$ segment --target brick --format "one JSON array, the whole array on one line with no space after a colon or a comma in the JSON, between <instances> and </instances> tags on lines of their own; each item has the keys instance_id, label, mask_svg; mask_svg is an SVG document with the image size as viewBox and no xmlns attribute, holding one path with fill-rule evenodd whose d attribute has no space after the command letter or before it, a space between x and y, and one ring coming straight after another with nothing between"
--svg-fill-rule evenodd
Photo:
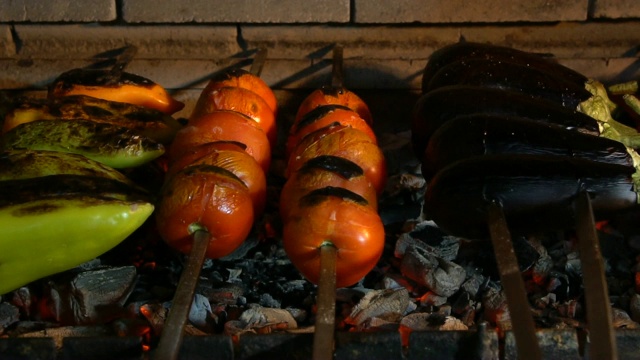
<instances>
[{"instance_id":1,"label":"brick","mask_svg":"<svg viewBox=\"0 0 640 360\"><path fill-rule=\"evenodd\" d=\"M122 14L125 21L135 23L143 22L150 23L214 22L219 23L295 23L328 22L344 23L350 20L350 0L263 0L259 1L251 0L237 0L233 1L221 0L198 0L170 1L164 2L162 6L157 6L157 0L123 0Z\"/></svg>"},{"instance_id":2,"label":"brick","mask_svg":"<svg viewBox=\"0 0 640 360\"><path fill-rule=\"evenodd\" d=\"M7 58L15 56L16 52L15 44L12 37L11 30L10 26L4 25L0 25L0 58Z\"/></svg>"},{"instance_id":3,"label":"brick","mask_svg":"<svg viewBox=\"0 0 640 360\"><path fill-rule=\"evenodd\" d=\"M67 25L15 25L16 31L21 41L20 56L34 58L63 59L77 59L90 58L102 53L123 47L129 44L138 47L137 57L151 59L221 59L236 55L243 50L238 45L236 39L237 30L234 26L143 26L137 27L115 26Z\"/></svg>"},{"instance_id":4,"label":"brick","mask_svg":"<svg viewBox=\"0 0 640 360\"><path fill-rule=\"evenodd\" d=\"M508 46L542 54L551 54L560 58L600 58L637 56L637 35L640 31L640 22L623 22L621 23L562 23L545 26L510 26L506 27L494 26L488 26L468 27L460 29L460 36L469 41L476 41Z\"/></svg>"},{"instance_id":5,"label":"brick","mask_svg":"<svg viewBox=\"0 0 640 360\"><path fill-rule=\"evenodd\" d=\"M115 20L117 16L115 0L52 0L48 1L34 0L11 0L0 2L0 21L11 22L54 22L58 21L71 22L84 22L111 21Z\"/></svg>"},{"instance_id":6,"label":"brick","mask_svg":"<svg viewBox=\"0 0 640 360\"><path fill-rule=\"evenodd\" d=\"M545 0L496 0L478 1L456 0L443 1L427 0L381 0L377 1L363 0L354 0L354 18L356 23L410 23L414 22L431 23L508 22L535 22L578 21L587 19L588 0L549 1Z\"/></svg>"},{"instance_id":7,"label":"brick","mask_svg":"<svg viewBox=\"0 0 640 360\"><path fill-rule=\"evenodd\" d=\"M623 19L621 18L636 18L640 17L640 2L633 0L594 0L593 3L591 17L596 18Z\"/></svg>"},{"instance_id":8,"label":"brick","mask_svg":"<svg viewBox=\"0 0 640 360\"><path fill-rule=\"evenodd\" d=\"M306 58L310 59L331 58L332 54L331 49L338 41L344 48L344 58L395 59L426 59L430 53L446 44L458 41L459 37L459 28L433 28L417 27L397 28L382 26L367 26L361 27L339 26L272 26L266 25L241 27L242 38L249 48L265 47L269 49L269 57L295 59Z\"/></svg>"}]
</instances>

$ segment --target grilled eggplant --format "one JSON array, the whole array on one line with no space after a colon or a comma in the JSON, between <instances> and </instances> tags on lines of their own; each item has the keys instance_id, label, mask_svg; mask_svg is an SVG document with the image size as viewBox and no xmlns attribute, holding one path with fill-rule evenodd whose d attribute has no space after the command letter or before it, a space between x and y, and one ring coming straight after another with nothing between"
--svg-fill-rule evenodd
<instances>
[{"instance_id":1,"label":"grilled eggplant","mask_svg":"<svg viewBox=\"0 0 640 360\"><path fill-rule=\"evenodd\" d=\"M554 124L567 129L594 135L600 134L598 121L576 110L565 108L549 101L534 99L519 92L474 86L450 86L437 89L421 96L414 107L411 121L412 141L416 155L421 158L432 134L446 122L455 117L479 113L519 117L539 122Z\"/></svg>"},{"instance_id":2,"label":"grilled eggplant","mask_svg":"<svg viewBox=\"0 0 640 360\"><path fill-rule=\"evenodd\" d=\"M439 49L431 55L423 73L422 84L422 89L426 92L427 87L433 76L444 66L453 62L465 59L479 59L516 62L562 78L578 84L583 84L588 80L585 76L550 59L537 54L502 46L482 43L470 42L459 42Z\"/></svg>"},{"instance_id":3,"label":"grilled eggplant","mask_svg":"<svg viewBox=\"0 0 640 360\"><path fill-rule=\"evenodd\" d=\"M433 75L426 88L425 93L441 87L455 85L466 85L481 86L487 88L506 89L523 93L532 97L551 101L574 110L583 102L589 99L593 95L586 87L586 82L578 83L568 80L557 74L548 73L522 63L503 60L489 59L472 59L457 60L444 66Z\"/></svg>"},{"instance_id":4,"label":"grilled eggplant","mask_svg":"<svg viewBox=\"0 0 640 360\"><path fill-rule=\"evenodd\" d=\"M471 239L486 239L488 235L487 210L489 204L496 202L502 206L512 234L526 234L545 231L567 229L575 226L575 212L573 200L579 193L586 191L591 197L595 218L601 220L616 213L635 208L638 203L636 178L633 167L562 156L530 155L488 155L458 161L441 170L428 185L424 201L424 214L445 231L453 235Z\"/></svg>"},{"instance_id":5,"label":"grilled eggplant","mask_svg":"<svg viewBox=\"0 0 640 360\"><path fill-rule=\"evenodd\" d=\"M482 114L473 114L455 118L442 125L433 135L424 153L422 165L422 172L425 178L429 178L448 165L463 159L478 156L498 154L531 154L564 156L582 158L594 161L630 166L634 165L632 155L622 143L614 140L573 131L568 131L559 126L532 121L524 118L509 116Z\"/></svg>"}]
</instances>

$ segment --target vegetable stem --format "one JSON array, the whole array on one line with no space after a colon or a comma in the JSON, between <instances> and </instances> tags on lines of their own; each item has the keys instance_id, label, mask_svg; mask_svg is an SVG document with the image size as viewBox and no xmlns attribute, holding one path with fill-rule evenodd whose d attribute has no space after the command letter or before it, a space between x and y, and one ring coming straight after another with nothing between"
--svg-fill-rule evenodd
<instances>
[{"instance_id":1,"label":"vegetable stem","mask_svg":"<svg viewBox=\"0 0 640 360\"><path fill-rule=\"evenodd\" d=\"M600 129L600 135L607 138L618 141L630 148L636 149L640 148L640 133L633 128L623 124L613 119L611 113L615 106L608 97L601 83L591 80L589 85L593 91L590 90L594 95L580 104L578 107L578 111L590 116L598 121Z\"/></svg>"},{"instance_id":2,"label":"vegetable stem","mask_svg":"<svg viewBox=\"0 0 640 360\"><path fill-rule=\"evenodd\" d=\"M633 94L637 92L638 90L638 82L634 80L632 81L628 81L628 82L611 85L608 89L611 94L616 95Z\"/></svg>"}]
</instances>

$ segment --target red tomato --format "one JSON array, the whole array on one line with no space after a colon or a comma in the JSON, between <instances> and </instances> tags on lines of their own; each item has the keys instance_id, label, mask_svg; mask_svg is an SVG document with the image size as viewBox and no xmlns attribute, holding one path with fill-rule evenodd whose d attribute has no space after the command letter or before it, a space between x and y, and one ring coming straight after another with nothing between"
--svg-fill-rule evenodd
<instances>
[{"instance_id":1,"label":"red tomato","mask_svg":"<svg viewBox=\"0 0 640 360\"><path fill-rule=\"evenodd\" d=\"M276 144L277 136L276 120L274 113L264 99L257 94L249 90L238 87L223 87L219 88L215 88L210 91L203 91L190 118L193 119L217 110L229 110L241 113L249 117L259 124L266 134L272 146Z\"/></svg>"},{"instance_id":2,"label":"red tomato","mask_svg":"<svg viewBox=\"0 0 640 360\"><path fill-rule=\"evenodd\" d=\"M373 122L371 113L366 103L358 96L354 93L342 87L335 87L327 86L316 90L306 97L298 109L295 119L296 123L307 113L319 106L333 104L345 106L353 110L371 125Z\"/></svg>"},{"instance_id":3,"label":"red tomato","mask_svg":"<svg viewBox=\"0 0 640 360\"><path fill-rule=\"evenodd\" d=\"M194 147L179 157L172 163L166 176L169 177L187 167L193 165L211 165L223 168L229 171L239 178L247 187L252 199L256 218L262 214L266 204L266 178L262 169L255 159L245 152L242 144L231 142L219 141L205 144Z\"/></svg>"},{"instance_id":4,"label":"red tomato","mask_svg":"<svg viewBox=\"0 0 640 360\"><path fill-rule=\"evenodd\" d=\"M185 168L170 178L163 188L161 195L161 201L156 213L158 231L165 242L184 253L189 253L193 245L192 234L199 228L205 228L210 235L210 240L207 250L206 256L213 259L225 256L234 251L247 237L254 221L252 201L246 186L228 171L218 167L203 165L198 165Z\"/></svg>"},{"instance_id":5,"label":"red tomato","mask_svg":"<svg viewBox=\"0 0 640 360\"><path fill-rule=\"evenodd\" d=\"M217 75L212 78L204 89L203 94L208 93L214 89L218 89L224 87L240 87L251 91L257 94L265 100L274 114L277 114L277 101L274 93L270 87L260 77L240 68L235 68Z\"/></svg>"},{"instance_id":6,"label":"red tomato","mask_svg":"<svg viewBox=\"0 0 640 360\"><path fill-rule=\"evenodd\" d=\"M235 141L245 145L247 153L256 159L265 173L269 170L271 158L271 148L267 136L257 123L246 116L234 111L228 111L220 110L202 116L189 121L187 125L177 132L169 150L169 158L173 161L189 149L207 143L219 141Z\"/></svg>"},{"instance_id":7,"label":"red tomato","mask_svg":"<svg viewBox=\"0 0 640 360\"><path fill-rule=\"evenodd\" d=\"M309 160L297 171L293 173L283 187L281 192L280 201L280 210L281 218L288 219L291 215L291 209L295 208L301 198L308 193L314 190L326 187L337 187L346 189L355 193L363 197L368 202L370 207L377 211L377 194L373 185L365 175L361 167L349 160L342 158L331 156L321 156Z\"/></svg>"},{"instance_id":8,"label":"red tomato","mask_svg":"<svg viewBox=\"0 0 640 360\"><path fill-rule=\"evenodd\" d=\"M339 105L322 105L309 112L291 127L286 146L287 156L291 154L297 144L307 135L314 131L335 123L355 128L367 134L376 145L377 139L375 134L369 124L354 111L346 107Z\"/></svg>"},{"instance_id":9,"label":"red tomato","mask_svg":"<svg viewBox=\"0 0 640 360\"><path fill-rule=\"evenodd\" d=\"M387 168L383 153L380 149L370 138L367 134L348 126L342 126L330 126L316 131L310 134L301 141L290 156L285 175L287 178L296 171L307 161L312 158L322 155L331 155L341 157L352 161L360 166L364 171L366 176L373 185L378 194L382 193L386 181L387 173Z\"/></svg>"},{"instance_id":10,"label":"red tomato","mask_svg":"<svg viewBox=\"0 0 640 360\"><path fill-rule=\"evenodd\" d=\"M320 271L320 247L330 244L337 248L336 280L336 287L343 287L355 284L373 268L379 259L383 250L385 237L383 224L376 211L370 207L340 196L322 195L317 197L312 193L304 197L284 226L283 235L283 244L286 252L294 265L309 281L317 284Z\"/></svg>"}]
</instances>

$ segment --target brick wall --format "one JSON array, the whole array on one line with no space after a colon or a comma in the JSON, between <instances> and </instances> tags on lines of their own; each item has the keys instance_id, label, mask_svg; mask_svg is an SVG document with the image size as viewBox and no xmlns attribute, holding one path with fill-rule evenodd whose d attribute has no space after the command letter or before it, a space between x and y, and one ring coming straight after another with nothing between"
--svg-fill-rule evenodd
<instances>
[{"instance_id":1,"label":"brick wall","mask_svg":"<svg viewBox=\"0 0 640 360\"><path fill-rule=\"evenodd\" d=\"M269 59L261 76L277 90L311 89L329 82L331 47L337 42L345 46L345 78L348 86L355 89L418 90L420 73L432 51L460 39L489 42L552 55L568 66L605 81L621 81L638 75L638 35L640 31L640 0L487 0L483 1L449 0L150 0L0 0L0 65L4 70L0 76L0 89L43 89L59 72L93 63L99 55L132 43L138 47L137 57L127 70L152 78L188 100L202 88L211 74L252 55L259 46L269 48Z\"/></svg>"}]
</instances>

